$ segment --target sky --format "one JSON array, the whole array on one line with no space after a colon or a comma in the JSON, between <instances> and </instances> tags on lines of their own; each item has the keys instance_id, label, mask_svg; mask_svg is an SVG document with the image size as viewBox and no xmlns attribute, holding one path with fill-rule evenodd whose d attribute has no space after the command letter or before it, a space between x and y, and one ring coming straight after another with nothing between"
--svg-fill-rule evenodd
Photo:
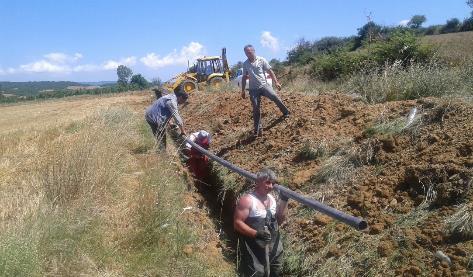
<instances>
[{"instance_id":1,"label":"sky","mask_svg":"<svg viewBox=\"0 0 473 277\"><path fill-rule=\"evenodd\" d=\"M470 15L471 9L465 4L466 0L408 0L386 1L373 0L289 1L223 1L93 0L0 0L0 81L69 81L88 82L117 80L116 67L121 64L128 66L136 74L141 74L149 80L156 78L167 80L175 74L186 70L188 61L193 62L195 58L207 55L220 55L222 47L226 47L230 65L245 60L243 45L254 44L257 54L269 60L273 58L284 60L288 51L302 38L314 40L327 36L348 36L357 34L357 29L367 23L368 17L380 25L395 26L405 23L415 14L426 15L427 21L424 26L445 23L447 19L456 17L462 20Z\"/></svg>"}]
</instances>

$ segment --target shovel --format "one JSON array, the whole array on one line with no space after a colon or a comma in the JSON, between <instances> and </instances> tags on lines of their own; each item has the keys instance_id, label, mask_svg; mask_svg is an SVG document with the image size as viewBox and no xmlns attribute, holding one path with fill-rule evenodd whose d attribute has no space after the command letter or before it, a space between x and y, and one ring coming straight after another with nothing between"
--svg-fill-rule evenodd
<instances>
[{"instance_id":1,"label":"shovel","mask_svg":"<svg viewBox=\"0 0 473 277\"><path fill-rule=\"evenodd\" d=\"M265 277L269 277L270 275L270 267L269 250L269 246L270 242L266 242L265 249ZM267 231L269 231L267 226L264 226L264 230Z\"/></svg>"}]
</instances>

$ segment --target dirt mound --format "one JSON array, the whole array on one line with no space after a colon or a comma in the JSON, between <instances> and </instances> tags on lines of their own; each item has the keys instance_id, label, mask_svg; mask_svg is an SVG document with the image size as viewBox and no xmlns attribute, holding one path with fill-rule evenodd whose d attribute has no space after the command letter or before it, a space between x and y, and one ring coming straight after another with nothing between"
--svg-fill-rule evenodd
<instances>
[{"instance_id":1,"label":"dirt mound","mask_svg":"<svg viewBox=\"0 0 473 277\"><path fill-rule=\"evenodd\" d=\"M252 172L264 166L274 167L284 184L293 189L355 215L364 217L370 224L369 234L360 234L291 202L290 219L284 229L291 238L291 247L295 249L302 244L305 252L300 263L293 270L307 274L323 274L326 266L338 261L350 264L338 273L354 274L370 272L379 274L387 271L393 274L417 275L416 272L438 274L466 274L473 266L473 242L449 235L444 222L458 209L458 205L473 201L472 189L473 110L471 104L427 99L369 105L354 97L340 94L310 95L301 94L281 95L292 114L285 120L275 105L264 98L262 102L263 138L253 139L250 99L241 99L238 93L206 94L191 95L190 102L182 111L188 130L206 129L213 135L212 152ZM439 261L433 254L440 249L451 258L451 266ZM413 123L406 127L406 116L413 107L417 107L419 111ZM248 184L241 179L237 191L245 189ZM336 275L338 271L326 271Z\"/></svg>"}]
</instances>

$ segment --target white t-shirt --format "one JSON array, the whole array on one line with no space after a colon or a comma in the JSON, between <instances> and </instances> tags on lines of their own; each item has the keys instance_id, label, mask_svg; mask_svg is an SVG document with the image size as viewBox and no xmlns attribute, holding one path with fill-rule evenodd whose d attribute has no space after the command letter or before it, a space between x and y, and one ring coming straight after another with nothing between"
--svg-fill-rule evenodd
<instances>
[{"instance_id":1,"label":"white t-shirt","mask_svg":"<svg viewBox=\"0 0 473 277\"><path fill-rule=\"evenodd\" d=\"M249 89L251 90L260 88L269 85L266 76L265 72L271 68L268 62L262 57L257 56L254 62L250 62L248 58L243 64L243 76L248 75L249 77Z\"/></svg>"},{"instance_id":2,"label":"white t-shirt","mask_svg":"<svg viewBox=\"0 0 473 277\"><path fill-rule=\"evenodd\" d=\"M266 218L267 213L266 209L262 208L258 208L258 203L263 204L257 197L250 193L250 197L252 200L252 204L249 213L248 217L251 217ZM268 194L268 198L270 202L269 209L273 215L276 213L276 202L274 197L270 194Z\"/></svg>"},{"instance_id":3,"label":"white t-shirt","mask_svg":"<svg viewBox=\"0 0 473 277\"><path fill-rule=\"evenodd\" d=\"M199 144L198 138L206 138L206 136L209 140L209 145L211 140L210 135L207 131L203 130L201 130L193 133L189 136L189 140L190 140ZM187 149L191 149L192 146L190 144L186 142L186 145L185 145Z\"/></svg>"}]
</instances>

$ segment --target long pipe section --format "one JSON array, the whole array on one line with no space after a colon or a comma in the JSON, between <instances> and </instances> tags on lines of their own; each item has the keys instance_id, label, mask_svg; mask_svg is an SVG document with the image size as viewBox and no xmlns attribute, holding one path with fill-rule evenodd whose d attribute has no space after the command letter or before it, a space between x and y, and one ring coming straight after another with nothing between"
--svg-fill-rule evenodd
<instances>
[{"instance_id":1,"label":"long pipe section","mask_svg":"<svg viewBox=\"0 0 473 277\"><path fill-rule=\"evenodd\" d=\"M323 213L333 218L353 227L358 230L365 230L368 226L367 222L361 218L354 217L336 209L326 205L320 202L303 196L281 185L275 184L274 187L277 190L284 193L288 197L293 199L307 206ZM200 152L205 155L229 169L243 176L251 181L256 181L256 175L243 169L238 167L208 151L189 139L185 137L185 141Z\"/></svg>"}]
</instances>

